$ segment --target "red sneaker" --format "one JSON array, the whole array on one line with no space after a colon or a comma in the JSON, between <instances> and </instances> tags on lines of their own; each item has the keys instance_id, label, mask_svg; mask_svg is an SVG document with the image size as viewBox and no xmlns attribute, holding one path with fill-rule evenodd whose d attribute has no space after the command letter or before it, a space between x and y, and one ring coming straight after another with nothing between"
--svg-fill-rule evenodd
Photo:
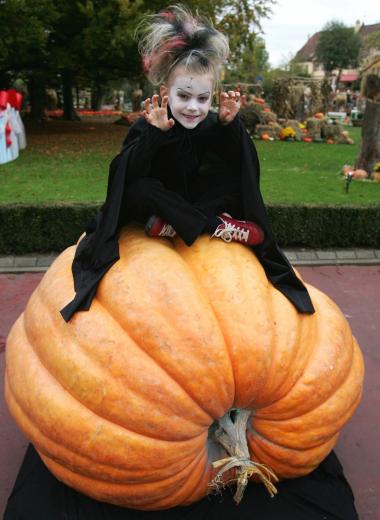
<instances>
[{"instance_id":1,"label":"red sneaker","mask_svg":"<svg viewBox=\"0 0 380 520\"><path fill-rule=\"evenodd\" d=\"M168 237L173 238L176 234L176 232L172 226L159 217L154 215L150 217L145 227L145 231L148 236L155 237Z\"/></svg>"},{"instance_id":2,"label":"red sneaker","mask_svg":"<svg viewBox=\"0 0 380 520\"><path fill-rule=\"evenodd\" d=\"M223 221L216 229L211 238L214 237L220 238L228 243L234 241L249 245L257 245L262 243L264 239L264 233L261 227L254 223L249 221L243 221L234 219L229 215L225 213L217 216Z\"/></svg>"}]
</instances>

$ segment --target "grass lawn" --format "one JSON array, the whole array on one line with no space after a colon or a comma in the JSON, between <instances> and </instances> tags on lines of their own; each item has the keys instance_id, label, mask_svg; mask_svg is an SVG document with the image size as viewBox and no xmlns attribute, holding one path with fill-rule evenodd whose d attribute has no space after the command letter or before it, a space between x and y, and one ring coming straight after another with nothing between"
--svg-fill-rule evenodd
<instances>
[{"instance_id":1,"label":"grass lawn","mask_svg":"<svg viewBox=\"0 0 380 520\"><path fill-rule=\"evenodd\" d=\"M0 166L0 201L5 203L20 202L24 203L58 201L103 201L105 196L109 163L119 150L127 131L126 127L88 118L78 123L51 121L38 125L30 123L27 127L28 146L16 161ZM360 128L348 128L355 141L355 145L332 145L311 143L271 142L255 141L262 166L261 185L264 198L267 203L359 204L371 204L380 203L380 184L368 181L352 181L348 195L344 190L344 184L340 171L344 163L353 164L358 153L360 142Z\"/></svg>"}]
</instances>

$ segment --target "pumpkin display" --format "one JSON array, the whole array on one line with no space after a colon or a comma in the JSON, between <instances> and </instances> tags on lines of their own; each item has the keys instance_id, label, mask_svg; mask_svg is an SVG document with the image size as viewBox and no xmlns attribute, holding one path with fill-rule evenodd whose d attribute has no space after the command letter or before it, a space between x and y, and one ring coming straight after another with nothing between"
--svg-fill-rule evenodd
<instances>
[{"instance_id":1,"label":"pumpkin display","mask_svg":"<svg viewBox=\"0 0 380 520\"><path fill-rule=\"evenodd\" d=\"M178 238L173 240L147 238L140 228L126 227L120 234L120 258L102 279L90 311L77 313L67 324L58 312L74 297L71 269L75 246L68 248L56 259L32 295L24 312L13 326L7 341L5 395L11 414L38 451L45 464L60 481L98 500L142 510L155 510L189 504L204 497L214 485L249 478L263 480L273 494L275 475L281 479L303 476L314 470L332 449L343 426L352 415L361 398L364 367L361 352L342 313L328 297L311 286L307 286L316 310L314 315L299 314L290 302L269 283L261 265L251 250L238 243L229 244L203 235L189 248ZM241 446L234 447L228 433L239 431Z\"/></svg>"},{"instance_id":2,"label":"pumpkin display","mask_svg":"<svg viewBox=\"0 0 380 520\"><path fill-rule=\"evenodd\" d=\"M361 180L366 179L368 178L368 174L365 170L361 169L356 169L353 171L353 175L354 179L358 179Z\"/></svg>"}]
</instances>

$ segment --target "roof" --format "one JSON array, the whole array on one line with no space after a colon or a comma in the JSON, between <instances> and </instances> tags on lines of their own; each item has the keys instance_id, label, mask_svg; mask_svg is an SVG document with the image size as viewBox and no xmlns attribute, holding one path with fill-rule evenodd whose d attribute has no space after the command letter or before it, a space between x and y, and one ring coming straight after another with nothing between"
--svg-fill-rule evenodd
<instances>
[{"instance_id":1,"label":"roof","mask_svg":"<svg viewBox=\"0 0 380 520\"><path fill-rule=\"evenodd\" d=\"M297 53L295 57L295 61L300 62L305 62L312 61L315 54L316 47L319 39L320 33L321 32L317 32L317 33L310 37L306 43Z\"/></svg>"},{"instance_id":2,"label":"roof","mask_svg":"<svg viewBox=\"0 0 380 520\"><path fill-rule=\"evenodd\" d=\"M358 75L357 73L352 73L350 74L341 74L339 78L339 82L352 82L357 80L359 76Z\"/></svg>"},{"instance_id":3,"label":"roof","mask_svg":"<svg viewBox=\"0 0 380 520\"><path fill-rule=\"evenodd\" d=\"M313 61L321 30L310 37L304 46L297 52L295 57L295 61L300 62L304 62ZM359 37L363 41L369 36L373 33L380 31L380 23L375 23L377 24L365 25L363 24L360 28L358 32Z\"/></svg>"},{"instance_id":4,"label":"roof","mask_svg":"<svg viewBox=\"0 0 380 520\"><path fill-rule=\"evenodd\" d=\"M358 32L358 33L361 38L365 38L371 34L375 32L380 31L380 23L375 23L377 24L365 25L363 24L360 28Z\"/></svg>"}]
</instances>

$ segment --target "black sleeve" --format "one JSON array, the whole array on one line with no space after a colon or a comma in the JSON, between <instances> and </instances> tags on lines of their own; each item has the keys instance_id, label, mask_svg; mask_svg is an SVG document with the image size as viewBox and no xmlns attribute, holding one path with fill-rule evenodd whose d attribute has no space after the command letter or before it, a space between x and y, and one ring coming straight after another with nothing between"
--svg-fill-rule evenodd
<instances>
[{"instance_id":1,"label":"black sleeve","mask_svg":"<svg viewBox=\"0 0 380 520\"><path fill-rule=\"evenodd\" d=\"M139 178L149 176L151 169L152 160L162 145L168 141L170 130L166 132L148 123L142 117L132 125L124 142L121 151L112 161L110 165L107 192L108 198L115 174L124 155L128 152L128 175L125 180L127 186Z\"/></svg>"},{"instance_id":2,"label":"black sleeve","mask_svg":"<svg viewBox=\"0 0 380 520\"><path fill-rule=\"evenodd\" d=\"M150 170L151 162L160 145L167 137L164 132L140 119L132 126L121 151L111 164L108 183L106 200L99 212L87 227L86 234L82 239L77 247L72 266L72 270L76 295L60 312L65 321L69 321L78 310L88 310L95 295L99 281L114 263L119 259L118 236L123 209L124 197L126 186L140 176L148 175Z\"/></svg>"}]
</instances>

